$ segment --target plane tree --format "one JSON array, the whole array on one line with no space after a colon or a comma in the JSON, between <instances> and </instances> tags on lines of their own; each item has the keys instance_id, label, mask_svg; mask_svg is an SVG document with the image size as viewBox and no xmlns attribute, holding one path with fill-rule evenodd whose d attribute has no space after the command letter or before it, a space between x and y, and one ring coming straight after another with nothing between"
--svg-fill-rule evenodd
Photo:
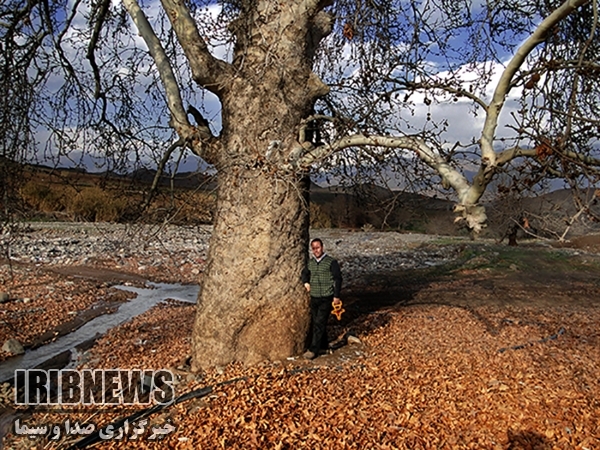
<instances>
[{"instance_id":1,"label":"plane tree","mask_svg":"<svg viewBox=\"0 0 600 450\"><path fill-rule=\"evenodd\" d=\"M471 229L479 233L488 219L480 201L492 181L506 173L498 190L522 190L557 184L552 180L561 179L569 187L592 186L597 181L598 155L598 121L597 84L593 78L598 71L597 5L589 2L487 2L487 8L479 10L469 2L454 2L445 15L435 8L412 4L414 16L420 16L415 29L397 29L395 40L407 35L403 45L383 50L371 45L358 46L351 77L342 77L336 93L329 96L329 104L336 94L339 101L336 107L354 120L352 135L337 141L335 165L355 177L362 173L367 180L384 161L390 172L398 172L405 186L433 190L449 189L456 200L457 221L463 221ZM332 149L326 146L319 149L329 155ZM358 145L367 145L363 151L355 151Z\"/></svg>"},{"instance_id":2,"label":"plane tree","mask_svg":"<svg viewBox=\"0 0 600 450\"><path fill-rule=\"evenodd\" d=\"M186 151L211 165L218 174L218 199L206 270L203 275L193 335L193 367L278 359L301 352L308 325L307 297L298 277L307 257L309 175L314 169L332 173L341 168L352 177L384 166L401 174L404 185L422 189L436 183L454 193L457 217L478 232L487 218L479 201L494 177L508 166L517 166L528 184L559 176L578 184L586 175L593 183L597 161L598 112L596 76L598 72L597 5L595 0L402 1L398 0L262 0L208 1L82 0L50 2L46 0L6 0L0 8L2 103L2 162L44 156L55 161L88 164L102 156L106 168L119 171L153 156L159 168ZM452 138L449 131L453 121L475 132L470 140ZM428 111L424 121L417 120L423 104ZM442 105L451 105L452 114L444 116Z\"/></svg>"}]
</instances>

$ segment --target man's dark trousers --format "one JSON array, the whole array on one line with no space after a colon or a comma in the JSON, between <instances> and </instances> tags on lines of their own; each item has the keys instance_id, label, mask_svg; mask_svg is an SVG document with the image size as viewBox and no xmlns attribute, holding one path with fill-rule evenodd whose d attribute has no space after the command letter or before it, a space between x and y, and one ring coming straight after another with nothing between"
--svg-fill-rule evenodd
<instances>
[{"instance_id":1,"label":"man's dark trousers","mask_svg":"<svg viewBox=\"0 0 600 450\"><path fill-rule=\"evenodd\" d=\"M317 355L320 350L326 350L328 347L328 339L326 329L328 320L332 310L333 295L325 297L310 297L310 304L312 324L312 338L309 350Z\"/></svg>"}]
</instances>

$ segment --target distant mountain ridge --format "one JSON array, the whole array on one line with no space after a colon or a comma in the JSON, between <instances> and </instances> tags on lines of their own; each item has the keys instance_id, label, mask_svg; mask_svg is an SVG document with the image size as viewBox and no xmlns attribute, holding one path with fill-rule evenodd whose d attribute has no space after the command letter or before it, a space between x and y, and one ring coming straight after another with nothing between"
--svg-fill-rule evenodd
<instances>
[{"instance_id":1,"label":"distant mountain ridge","mask_svg":"<svg viewBox=\"0 0 600 450\"><path fill-rule=\"evenodd\" d=\"M375 184L364 184L352 186L320 186L311 182L310 189L311 211L311 225L323 227L385 229L447 235L467 235L467 231L455 222L454 201L408 192L394 191ZM561 234L569 226L569 235L578 236L600 231L600 224L584 214L570 226L567 222L582 208L573 202L573 191L561 189L535 197L504 199L500 197L492 202L485 204L488 216L488 226L484 231L483 235L499 237L522 217L526 217L535 230L542 230L546 235ZM112 172L89 172L73 168L56 168L40 165L26 165L26 170L31 178L46 183L66 183L83 186L102 185L108 181L119 189L123 182L133 186L137 183L149 187L156 177L156 169L141 168L127 174L119 174ZM181 172L174 175L164 174L158 182L163 191L171 186L184 192L209 193L213 199L217 184L216 176L198 172ZM195 215L212 216L214 204L210 202L200 202L187 199L187 210L191 221ZM589 206L589 211L600 218L600 209L595 189L590 189L585 195L584 204Z\"/></svg>"},{"instance_id":2,"label":"distant mountain ridge","mask_svg":"<svg viewBox=\"0 0 600 450\"><path fill-rule=\"evenodd\" d=\"M39 164L28 164L24 167L29 171L35 172L38 171L47 174L55 174L64 177L74 177L79 179L83 179L87 177L91 180L107 179L110 180L129 180L143 184L148 185L152 184L158 170L145 168L140 168L128 173L122 174L112 171L104 171L92 172L81 168L59 167L55 167ZM216 187L216 177L213 175L204 174L200 172L178 172L173 175L167 173L163 173L159 181L159 186L170 186L172 182L174 187L188 189L199 189L214 190Z\"/></svg>"},{"instance_id":3,"label":"distant mountain ridge","mask_svg":"<svg viewBox=\"0 0 600 450\"><path fill-rule=\"evenodd\" d=\"M456 216L453 210L456 202L415 193L394 191L375 185L363 185L344 188L339 186L323 187L311 184L311 201L323 215L330 218L331 226L355 228L394 229L444 235L467 235L467 230L459 224L455 223ZM582 208L574 203L572 190L561 189L535 197L525 197L516 199L500 198L484 204L488 217L488 224L481 235L500 238L524 216L532 227L530 231L546 237L555 237L562 234L568 225L570 236L579 236L600 231L600 222L595 221L594 216L600 217L600 206L594 188L584 193L584 203L589 206L589 214L582 214L570 227L567 222ZM520 235L528 234L521 229Z\"/></svg>"}]
</instances>

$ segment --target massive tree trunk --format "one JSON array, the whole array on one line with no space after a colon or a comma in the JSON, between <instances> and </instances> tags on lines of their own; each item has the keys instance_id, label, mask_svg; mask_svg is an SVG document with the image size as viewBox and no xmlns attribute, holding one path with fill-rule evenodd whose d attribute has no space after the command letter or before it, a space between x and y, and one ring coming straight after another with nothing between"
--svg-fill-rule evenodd
<instances>
[{"instance_id":1,"label":"massive tree trunk","mask_svg":"<svg viewBox=\"0 0 600 450\"><path fill-rule=\"evenodd\" d=\"M202 284L193 336L193 361L195 369L238 361L253 363L263 360L276 360L301 352L308 325L307 296L300 282L300 275L307 253L308 218L307 189L304 175L284 171L260 153L270 152L277 153L276 147L288 148L283 142L293 140L293 132L278 130L288 136L276 145L264 130L284 117L276 112L280 108L272 107L258 112L255 97L250 96L245 99L237 97L232 103L232 109L225 107L234 119L224 128L225 157L220 164L217 208L207 267Z\"/></svg>"},{"instance_id":2,"label":"massive tree trunk","mask_svg":"<svg viewBox=\"0 0 600 450\"><path fill-rule=\"evenodd\" d=\"M308 325L307 296L298 279L307 255L307 206L303 197L304 183L292 176L288 179L279 179L256 169L235 167L219 173L219 189L218 210L210 245L210 255L199 301L193 338L193 360L195 368L226 364L232 361L254 363L263 360L276 360L301 352Z\"/></svg>"},{"instance_id":3,"label":"massive tree trunk","mask_svg":"<svg viewBox=\"0 0 600 450\"><path fill-rule=\"evenodd\" d=\"M219 89L221 95L223 128L221 135L221 148L216 161L219 181L217 210L207 267L202 284L193 336L193 365L196 369L238 361L253 363L263 360L276 360L301 352L308 325L308 298L300 282L300 274L307 255L308 213L306 175L290 169L289 157L299 145L298 135L302 120L308 116L317 97L326 93L327 89L311 71L314 34L321 38L326 30L316 25L317 9L306 9L312 0L299 0L281 5L274 2L250 3L232 27L236 36L236 47L232 65L237 69Z\"/></svg>"}]
</instances>

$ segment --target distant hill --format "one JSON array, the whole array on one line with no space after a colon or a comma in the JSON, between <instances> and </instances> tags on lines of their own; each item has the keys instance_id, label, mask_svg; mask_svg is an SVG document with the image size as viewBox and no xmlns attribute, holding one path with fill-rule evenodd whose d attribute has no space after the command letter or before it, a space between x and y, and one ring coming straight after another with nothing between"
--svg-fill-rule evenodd
<instances>
[{"instance_id":1,"label":"distant hill","mask_svg":"<svg viewBox=\"0 0 600 450\"><path fill-rule=\"evenodd\" d=\"M456 217L453 211L455 203L448 200L412 193L393 191L374 185L363 185L346 188L335 186L327 188L311 184L311 201L317 214L328 219L333 227L388 229L447 235L466 235L468 231L454 221ZM575 204L572 191L563 189L535 197L525 197L521 199L500 199L485 205L488 216L488 226L483 230L482 236L500 238L522 217L526 217L532 227L530 231L544 237L556 237L566 231L568 219L576 214L582 208ZM600 231L600 224L587 214L581 214L579 218L570 226L568 236L579 236ZM600 218L600 206L595 197L595 189L584 193L584 202L590 206L589 211ZM521 230L519 236L527 236Z\"/></svg>"},{"instance_id":2,"label":"distant hill","mask_svg":"<svg viewBox=\"0 0 600 450\"><path fill-rule=\"evenodd\" d=\"M344 188L337 186L326 188L311 183L310 195L311 203L315 205L318 212L329 218L333 227L389 229L389 228L428 233L454 234L462 231L453 223L454 219L452 213L453 203L449 201L425 196L418 194L394 191L375 185L361 185L350 188Z\"/></svg>"},{"instance_id":3,"label":"distant hill","mask_svg":"<svg viewBox=\"0 0 600 450\"><path fill-rule=\"evenodd\" d=\"M332 227L358 229L390 229L409 232L449 235L468 235L467 230L455 223L454 202L444 199L413 193L395 191L373 184L363 184L350 187L336 186L323 187L311 182L310 190L311 212L311 225L317 227ZM535 197L499 199L485 205L489 221L482 235L499 238L522 217L526 217L536 233L549 237L560 235L569 227L569 236L579 236L600 231L600 224L591 218L588 211L600 218L600 207L595 189L584 193L583 203L590 208L572 224L567 223L581 208L573 199L573 191L563 189ZM123 210L132 211L144 201L144 193L154 180L157 171L149 169L140 169L128 174L118 174L109 172L89 173L79 169L55 168L39 165L27 165L24 170L25 179L46 187L54 186L60 188L67 185L77 188L78 193L84 188L100 187L120 196L127 204ZM176 209L180 217L174 222L189 223L210 222L215 206L216 177L198 172L177 173L172 179L170 175L162 175L159 185L165 194L172 185L178 191L175 196L178 206L165 204L166 197L155 208L168 214ZM30 189L30 197L46 196L36 204L45 206L41 211L45 214L60 213L70 209L65 201L59 202L43 190ZM57 202L63 205L58 209L51 209ZM35 202L29 201L30 206L36 209Z\"/></svg>"},{"instance_id":4,"label":"distant hill","mask_svg":"<svg viewBox=\"0 0 600 450\"><path fill-rule=\"evenodd\" d=\"M29 164L25 166L25 172L31 175L42 174L53 178L51 179L58 182L62 180L66 182L73 181L77 183L90 184L98 184L104 181L119 181L129 183L137 183L150 186L153 182L156 175L157 171L153 169L141 168L129 173L121 174L110 171L94 172L89 172L83 169L77 168L56 168L44 165ZM170 174L164 174L160 177L159 186L171 186L171 182L175 188L213 190L216 188L216 177L198 172L181 172L176 174L172 178Z\"/></svg>"},{"instance_id":5,"label":"distant hill","mask_svg":"<svg viewBox=\"0 0 600 450\"><path fill-rule=\"evenodd\" d=\"M172 177L168 174L163 174L160 179L160 186L170 186L171 182L173 182L174 187L180 188L212 190L216 189L216 177L198 172L180 172L182 173L177 173ZM149 185L153 182L157 172L156 170L142 168L126 175L126 177L138 182Z\"/></svg>"},{"instance_id":6,"label":"distant hill","mask_svg":"<svg viewBox=\"0 0 600 450\"><path fill-rule=\"evenodd\" d=\"M568 189L559 189L542 195L525 197L511 200L497 200L487 206L491 227L498 229L504 229L520 217L525 217L531 225L541 236L553 238L562 235L568 227L567 237L580 236L600 232L600 222L595 218L600 217L600 205L595 189L589 189L576 193ZM572 220L576 216L578 220Z\"/></svg>"}]
</instances>

